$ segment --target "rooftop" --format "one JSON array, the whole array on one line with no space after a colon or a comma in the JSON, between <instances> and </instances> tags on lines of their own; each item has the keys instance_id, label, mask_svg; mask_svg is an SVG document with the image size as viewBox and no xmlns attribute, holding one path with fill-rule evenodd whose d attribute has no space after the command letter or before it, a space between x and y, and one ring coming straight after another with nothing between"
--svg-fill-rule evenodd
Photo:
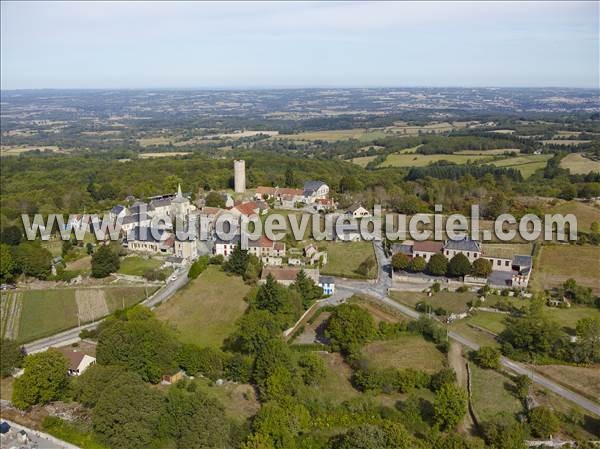
<instances>
[{"instance_id":1,"label":"rooftop","mask_svg":"<svg viewBox=\"0 0 600 449\"><path fill-rule=\"evenodd\" d=\"M461 238L447 240L444 246L445 249L461 251L481 252L481 244L479 241L471 239L469 236L465 236Z\"/></svg>"}]
</instances>

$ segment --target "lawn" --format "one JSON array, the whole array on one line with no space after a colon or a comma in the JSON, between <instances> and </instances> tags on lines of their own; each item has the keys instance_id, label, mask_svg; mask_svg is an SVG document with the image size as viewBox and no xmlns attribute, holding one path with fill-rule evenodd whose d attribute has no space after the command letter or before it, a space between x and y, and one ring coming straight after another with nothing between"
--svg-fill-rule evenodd
<instances>
[{"instance_id":1,"label":"lawn","mask_svg":"<svg viewBox=\"0 0 600 449\"><path fill-rule=\"evenodd\" d=\"M563 385L567 386L583 395L595 400L600 397L600 366L586 367L582 367L563 365L539 365L532 367L537 371Z\"/></svg>"},{"instance_id":2,"label":"lawn","mask_svg":"<svg viewBox=\"0 0 600 449\"><path fill-rule=\"evenodd\" d=\"M422 370L429 373L436 372L444 366L446 359L444 355L438 350L434 344L426 340L421 335L406 335L392 340L378 341L369 344L364 347L362 353L364 357L372 367L380 369L385 368L413 368Z\"/></svg>"},{"instance_id":3,"label":"lawn","mask_svg":"<svg viewBox=\"0 0 600 449\"><path fill-rule=\"evenodd\" d=\"M160 267L163 263L162 259L152 258L145 258L137 256L130 256L122 259L118 273L128 275L141 276L147 271L156 269Z\"/></svg>"},{"instance_id":4,"label":"lawn","mask_svg":"<svg viewBox=\"0 0 600 449\"><path fill-rule=\"evenodd\" d=\"M495 338L487 332L474 328L470 326L467 320L457 320L448 326L448 329L455 332L468 339L482 346L486 346L499 347L499 342Z\"/></svg>"},{"instance_id":5,"label":"lawn","mask_svg":"<svg viewBox=\"0 0 600 449\"><path fill-rule=\"evenodd\" d=\"M572 335L575 335L575 329L577 321L584 318L590 318L594 317L600 319L600 309L589 307L581 307L573 305L571 308L564 309L553 307L546 308L547 313L550 318L557 322L562 326L563 330Z\"/></svg>"},{"instance_id":6,"label":"lawn","mask_svg":"<svg viewBox=\"0 0 600 449\"><path fill-rule=\"evenodd\" d=\"M523 411L523 407L520 401L513 393L514 383L510 378L496 371L482 369L473 364L469 364L471 374L472 396L472 405L476 415L480 422L486 422L498 414L503 413L516 417L517 414Z\"/></svg>"},{"instance_id":7,"label":"lawn","mask_svg":"<svg viewBox=\"0 0 600 449\"><path fill-rule=\"evenodd\" d=\"M596 294L600 293L600 276L598 276L600 261L600 246L582 245L556 244L558 245L546 245L542 246L533 270L532 275L533 287L539 290L544 289L549 289L562 285L567 279L572 278L576 280L579 284L592 288Z\"/></svg>"},{"instance_id":8,"label":"lawn","mask_svg":"<svg viewBox=\"0 0 600 449\"><path fill-rule=\"evenodd\" d=\"M474 161L490 157L489 156L481 155L469 155L447 154L415 154L399 153L388 155L385 161L379 167L423 167L428 165L433 162L444 160L458 164L463 164L469 161Z\"/></svg>"},{"instance_id":9,"label":"lawn","mask_svg":"<svg viewBox=\"0 0 600 449\"><path fill-rule=\"evenodd\" d=\"M508 158L497 161L491 162L492 165L499 167L514 168L519 170L524 178L527 178L535 173L537 170L545 167L547 162L551 157L551 155L545 154L539 155L526 155Z\"/></svg>"},{"instance_id":10,"label":"lawn","mask_svg":"<svg viewBox=\"0 0 600 449\"><path fill-rule=\"evenodd\" d=\"M506 314L492 312L478 311L467 319L469 323L473 325L478 326L491 332L495 334L500 334L505 328L505 320L508 315Z\"/></svg>"},{"instance_id":11,"label":"lawn","mask_svg":"<svg viewBox=\"0 0 600 449\"><path fill-rule=\"evenodd\" d=\"M391 298L403 304L414 308L419 302L426 302L435 308L442 307L448 311L454 313L463 312L468 309L467 302L477 300L477 295L471 292L458 293L454 292L439 292L434 294L429 298L426 293L420 292L413 292L395 291L391 293Z\"/></svg>"},{"instance_id":12,"label":"lawn","mask_svg":"<svg viewBox=\"0 0 600 449\"><path fill-rule=\"evenodd\" d=\"M230 276L223 272L221 268L214 266L209 266L207 270L177 293L172 299L157 308L156 313L159 319L168 321L174 325L179 332L183 341L206 346L220 347L225 339L234 331L236 320L242 316L247 306L244 298L250 289L240 277Z\"/></svg>"},{"instance_id":13,"label":"lawn","mask_svg":"<svg viewBox=\"0 0 600 449\"><path fill-rule=\"evenodd\" d=\"M364 241L356 242L327 242L323 241L318 243L318 247L325 247L328 253L328 263L321 269L321 273L325 275L329 275L352 278L364 278L366 277L356 272L360 264L369 257L375 258L373 247L371 242ZM376 278L377 274L377 266L375 263L375 267L371 270L366 278Z\"/></svg>"},{"instance_id":14,"label":"lawn","mask_svg":"<svg viewBox=\"0 0 600 449\"><path fill-rule=\"evenodd\" d=\"M561 168L569 169L571 174L586 174L590 172L600 172L600 161L591 160L580 153L571 153L562 159L560 163Z\"/></svg>"}]
</instances>

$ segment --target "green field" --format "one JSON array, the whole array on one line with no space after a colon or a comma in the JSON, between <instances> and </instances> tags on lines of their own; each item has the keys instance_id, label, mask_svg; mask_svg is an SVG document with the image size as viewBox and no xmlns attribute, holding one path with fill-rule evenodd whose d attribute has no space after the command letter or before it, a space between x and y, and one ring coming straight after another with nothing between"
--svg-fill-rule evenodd
<instances>
[{"instance_id":1,"label":"green field","mask_svg":"<svg viewBox=\"0 0 600 449\"><path fill-rule=\"evenodd\" d=\"M247 306L244 298L250 289L240 277L230 276L223 272L221 268L214 266L209 266L206 271L174 295L172 299L156 308L157 318L168 321L174 325L180 334L183 341L206 346L220 347L225 339L234 331L236 320L242 316Z\"/></svg>"},{"instance_id":2,"label":"green field","mask_svg":"<svg viewBox=\"0 0 600 449\"><path fill-rule=\"evenodd\" d=\"M414 308L419 302L426 302L435 308L442 307L448 311L454 313L463 312L468 309L467 302L477 300L477 295L471 292L458 293L452 292L440 292L436 293L430 297L425 292L415 292L393 291L391 294L391 298L401 303Z\"/></svg>"},{"instance_id":3,"label":"green field","mask_svg":"<svg viewBox=\"0 0 600 449\"><path fill-rule=\"evenodd\" d=\"M535 173L537 170L545 167L547 162L551 157L551 155L545 154L539 155L526 155L509 158L491 162L492 165L499 167L510 168L514 168L519 170L524 178L527 178Z\"/></svg>"},{"instance_id":4,"label":"green field","mask_svg":"<svg viewBox=\"0 0 600 449\"><path fill-rule=\"evenodd\" d=\"M365 156L361 157L357 157L352 159L351 162L362 167L366 167L368 163L369 163L374 160L378 156Z\"/></svg>"},{"instance_id":5,"label":"green field","mask_svg":"<svg viewBox=\"0 0 600 449\"><path fill-rule=\"evenodd\" d=\"M511 379L493 370L488 370L482 369L473 364L469 364L471 375L472 395L471 399L473 408L478 419L482 422L488 421L499 413L506 413L516 418L517 414L523 411L523 407L519 399L513 394L511 389L515 387Z\"/></svg>"},{"instance_id":6,"label":"green field","mask_svg":"<svg viewBox=\"0 0 600 449\"><path fill-rule=\"evenodd\" d=\"M423 167L428 165L431 163L444 160L458 164L462 164L479 160L489 158L489 156L473 155L445 154L432 154L400 153L388 155L385 161L379 167Z\"/></svg>"},{"instance_id":7,"label":"green field","mask_svg":"<svg viewBox=\"0 0 600 449\"><path fill-rule=\"evenodd\" d=\"M572 153L569 154L561 160L560 165L561 168L569 169L571 174L586 174L590 172L600 172L600 162L596 160L589 159L580 153Z\"/></svg>"},{"instance_id":8,"label":"green field","mask_svg":"<svg viewBox=\"0 0 600 449\"><path fill-rule=\"evenodd\" d=\"M468 322L473 325L480 327L489 331L495 334L500 334L505 328L505 321L508 315L506 314L492 312L478 311L468 318Z\"/></svg>"},{"instance_id":9,"label":"green field","mask_svg":"<svg viewBox=\"0 0 600 449\"><path fill-rule=\"evenodd\" d=\"M406 335L393 340L377 341L369 344L363 348L362 354L370 366L377 369L390 368L413 368L422 370L429 373L436 372L444 366L446 358L436 347L433 343L426 341L421 335Z\"/></svg>"},{"instance_id":10,"label":"green field","mask_svg":"<svg viewBox=\"0 0 600 449\"><path fill-rule=\"evenodd\" d=\"M5 303L12 301L16 298L19 304L19 312L8 316L3 316L2 327L2 335L11 325L7 321L14 321L12 325L17 332L11 337L24 343L72 328L90 321L101 318L107 314L123 307L128 307L141 301L157 289L156 287L148 288L141 286L107 286L99 288L68 288L37 290L3 293L2 298L3 308Z\"/></svg>"},{"instance_id":11,"label":"green field","mask_svg":"<svg viewBox=\"0 0 600 449\"><path fill-rule=\"evenodd\" d=\"M373 247L371 242L363 241L358 242L318 242L319 247L325 247L328 253L328 262L321 270L321 274L344 277L355 278L366 278L355 272L361 263L370 256L375 257ZM377 266L375 263L375 267L369 272L368 278L375 278L377 274Z\"/></svg>"},{"instance_id":12,"label":"green field","mask_svg":"<svg viewBox=\"0 0 600 449\"><path fill-rule=\"evenodd\" d=\"M356 128L354 129L331 130L319 131L311 131L292 134L281 134L271 137L274 139L287 139L297 141L308 141L321 140L331 142L341 140L355 139L366 142L383 138L389 135L380 129L372 129Z\"/></svg>"},{"instance_id":13,"label":"green field","mask_svg":"<svg viewBox=\"0 0 600 449\"><path fill-rule=\"evenodd\" d=\"M600 276L598 276L600 255L600 247L588 245L580 245L559 244L555 245L543 245L537 258L532 275L533 287L539 290L544 289L548 289L562 285L567 279L573 278L580 284L592 288L596 294L600 293Z\"/></svg>"},{"instance_id":14,"label":"green field","mask_svg":"<svg viewBox=\"0 0 600 449\"><path fill-rule=\"evenodd\" d=\"M551 207L547 213L567 215L565 214L574 214L577 219L577 224L578 230L585 231L589 231L593 223L597 221L600 225L600 208L592 205L573 200L573 201L562 202L562 203Z\"/></svg>"},{"instance_id":15,"label":"green field","mask_svg":"<svg viewBox=\"0 0 600 449\"><path fill-rule=\"evenodd\" d=\"M162 259L154 258L147 258L136 256L130 256L122 259L118 273L128 275L141 276L147 271L157 269L161 266L163 262Z\"/></svg>"}]
</instances>

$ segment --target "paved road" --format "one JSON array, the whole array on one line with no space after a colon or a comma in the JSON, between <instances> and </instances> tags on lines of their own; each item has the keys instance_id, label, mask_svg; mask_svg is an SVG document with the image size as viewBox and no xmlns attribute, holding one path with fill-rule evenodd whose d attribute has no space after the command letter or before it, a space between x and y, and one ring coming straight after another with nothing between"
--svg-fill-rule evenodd
<instances>
[{"instance_id":1,"label":"paved road","mask_svg":"<svg viewBox=\"0 0 600 449\"><path fill-rule=\"evenodd\" d=\"M375 283L337 278L336 283L336 290L340 290L340 294L347 293L362 293L370 296L414 319L418 319L422 314L387 297L387 290L391 284L391 280L389 268L389 259L385 257L382 247L377 248L380 243L375 242L374 245L378 261L380 265L378 281ZM506 368L520 375L526 375L538 384L594 414L600 416L600 405L572 391L541 375L534 372L526 366L502 356L501 364ZM448 331L448 337L473 350L479 349L479 345L463 336L452 331ZM386 280L383 274L388 272Z\"/></svg>"},{"instance_id":2,"label":"paved road","mask_svg":"<svg viewBox=\"0 0 600 449\"><path fill-rule=\"evenodd\" d=\"M62 346L68 345L80 341L79 335L82 330L91 330L96 328L102 320L99 320L93 323L89 323L76 328L71 329L24 345L26 352L31 353L42 352L51 347ZM177 279L168 283L168 284L159 290L153 295L141 303L151 309L166 301L179 289L188 283L188 279L187 274L189 270L188 266L177 270Z\"/></svg>"}]
</instances>

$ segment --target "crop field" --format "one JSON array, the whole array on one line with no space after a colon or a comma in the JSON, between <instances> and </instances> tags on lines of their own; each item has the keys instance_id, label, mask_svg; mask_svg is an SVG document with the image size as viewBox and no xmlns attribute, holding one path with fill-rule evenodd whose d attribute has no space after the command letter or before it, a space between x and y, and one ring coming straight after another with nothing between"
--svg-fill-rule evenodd
<instances>
[{"instance_id":1,"label":"crop field","mask_svg":"<svg viewBox=\"0 0 600 449\"><path fill-rule=\"evenodd\" d=\"M250 288L238 277L230 276L215 266L210 266L201 275L175 294L173 298L156 309L157 318L168 321L174 325L180 334L183 341L206 346L220 347L225 339L234 331L237 319L241 317L247 308L247 304L244 299Z\"/></svg>"},{"instance_id":2,"label":"crop field","mask_svg":"<svg viewBox=\"0 0 600 449\"><path fill-rule=\"evenodd\" d=\"M357 157L352 159L351 162L362 167L366 167L368 163L369 163L374 160L378 156L365 156L361 157Z\"/></svg>"},{"instance_id":3,"label":"crop field","mask_svg":"<svg viewBox=\"0 0 600 449\"><path fill-rule=\"evenodd\" d=\"M545 145L580 145L590 143L590 140L579 140L555 139L551 139L549 140L544 140L541 142Z\"/></svg>"},{"instance_id":4,"label":"crop field","mask_svg":"<svg viewBox=\"0 0 600 449\"><path fill-rule=\"evenodd\" d=\"M148 153L140 153L138 156L143 159L154 158L175 157L180 156L185 156L193 153L189 152L150 152Z\"/></svg>"},{"instance_id":5,"label":"crop field","mask_svg":"<svg viewBox=\"0 0 600 449\"><path fill-rule=\"evenodd\" d=\"M137 276L142 276L146 271L156 269L162 265L163 261L157 258L145 258L137 256L130 256L122 259L120 267L118 273Z\"/></svg>"},{"instance_id":6,"label":"crop field","mask_svg":"<svg viewBox=\"0 0 600 449\"><path fill-rule=\"evenodd\" d=\"M526 155L508 158L496 161L490 163L498 167L514 168L519 170L524 178L527 178L535 173L539 169L544 168L552 155L543 154L539 155Z\"/></svg>"},{"instance_id":7,"label":"crop field","mask_svg":"<svg viewBox=\"0 0 600 449\"><path fill-rule=\"evenodd\" d=\"M2 145L0 148L0 156L17 156L23 153L29 152L38 150L42 152L63 153L68 153L68 150L64 150L56 146L32 145L20 146L16 146Z\"/></svg>"},{"instance_id":8,"label":"crop field","mask_svg":"<svg viewBox=\"0 0 600 449\"><path fill-rule=\"evenodd\" d=\"M145 147L163 145L168 145L174 141L174 137L170 136L169 137L161 136L156 136L152 137L147 137L138 139L139 146Z\"/></svg>"},{"instance_id":9,"label":"crop field","mask_svg":"<svg viewBox=\"0 0 600 449\"><path fill-rule=\"evenodd\" d=\"M375 257L373 247L371 242L363 241L358 242L318 242L319 247L324 246L328 254L328 262L321 270L322 274L344 277L355 278L365 278L365 276L361 275L356 272L362 262L369 257ZM377 265L368 274L367 278L375 278L377 274Z\"/></svg>"},{"instance_id":10,"label":"crop field","mask_svg":"<svg viewBox=\"0 0 600 449\"><path fill-rule=\"evenodd\" d=\"M501 155L505 153L520 153L520 149L516 148L507 148L505 149L500 149L478 150L464 150L455 152L454 154L463 155L489 155L487 156L496 155Z\"/></svg>"},{"instance_id":11,"label":"crop field","mask_svg":"<svg viewBox=\"0 0 600 449\"><path fill-rule=\"evenodd\" d=\"M62 331L90 321L99 319L124 306L128 307L146 298L155 288L147 290L145 287L131 286L111 287L99 288L63 288L2 293L1 301L2 311L2 336L12 338L22 343L30 341Z\"/></svg>"},{"instance_id":12,"label":"crop field","mask_svg":"<svg viewBox=\"0 0 600 449\"><path fill-rule=\"evenodd\" d=\"M532 275L533 284L536 289L548 289L562 285L567 279L572 278L576 280L579 284L592 288L597 295L600 291L600 276L598 276L598 271L600 256L600 247L588 245L578 245L560 244L558 245L546 245L542 246L535 265Z\"/></svg>"},{"instance_id":13,"label":"crop field","mask_svg":"<svg viewBox=\"0 0 600 449\"><path fill-rule=\"evenodd\" d=\"M586 157L580 153L571 153L562 159L560 163L560 167L565 169L569 169L571 174L586 174L592 172L600 172L600 161L593 160Z\"/></svg>"},{"instance_id":14,"label":"crop field","mask_svg":"<svg viewBox=\"0 0 600 449\"><path fill-rule=\"evenodd\" d=\"M429 155L412 153L396 153L388 155L385 161L379 166L384 167L423 167L428 165L431 163L444 160L458 164L463 164L472 161L480 160L489 157L485 155L471 155L449 154L427 154Z\"/></svg>"},{"instance_id":15,"label":"crop field","mask_svg":"<svg viewBox=\"0 0 600 449\"><path fill-rule=\"evenodd\" d=\"M523 412L523 407L520 401L513 393L514 384L510 378L493 370L485 369L480 368L473 364L469 364L471 373L472 391L472 402L473 408L478 419L482 422L488 421L495 416L503 412L508 414L516 419L518 413Z\"/></svg>"},{"instance_id":16,"label":"crop field","mask_svg":"<svg viewBox=\"0 0 600 449\"><path fill-rule=\"evenodd\" d=\"M380 369L385 368L413 368L422 370L429 373L435 372L443 367L446 359L444 355L436 348L435 344L427 341L420 335L406 335L393 340L377 341L369 344L363 348L362 354L371 367Z\"/></svg>"}]
</instances>

